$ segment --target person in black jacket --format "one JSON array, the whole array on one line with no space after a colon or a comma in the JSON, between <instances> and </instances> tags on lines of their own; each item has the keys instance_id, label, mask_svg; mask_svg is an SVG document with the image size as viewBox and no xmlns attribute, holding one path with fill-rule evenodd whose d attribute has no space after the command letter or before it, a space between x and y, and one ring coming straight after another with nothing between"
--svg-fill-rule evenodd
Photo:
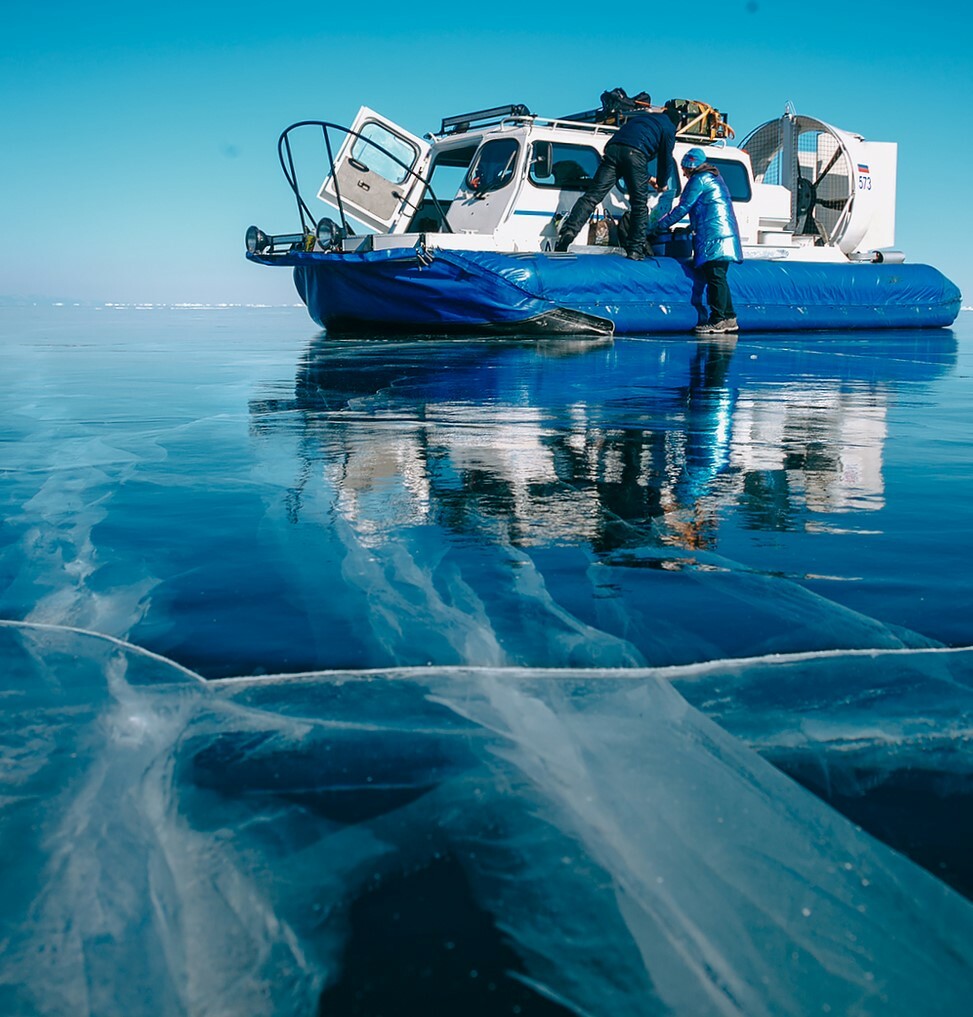
<instances>
[{"instance_id":1,"label":"person in black jacket","mask_svg":"<svg viewBox=\"0 0 973 1017\"><path fill-rule=\"evenodd\" d=\"M629 258L641 261L645 256L645 241L648 217L647 205L649 183L660 193L666 191L673 166L673 148L675 140L675 127L668 113L664 112L632 113L606 146L601 162L589 187L577 201L560 227L554 251L566 251L595 208L618 181L623 181L630 198L631 222L626 241L626 251ZM657 157L656 176L650 181L648 174L648 161Z\"/></svg>"}]
</instances>

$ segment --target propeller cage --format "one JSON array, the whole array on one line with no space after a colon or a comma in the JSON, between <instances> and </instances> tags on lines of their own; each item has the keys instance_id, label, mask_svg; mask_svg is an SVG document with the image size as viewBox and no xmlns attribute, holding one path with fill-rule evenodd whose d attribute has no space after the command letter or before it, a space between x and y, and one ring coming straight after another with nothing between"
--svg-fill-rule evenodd
<instances>
[{"instance_id":1,"label":"propeller cage","mask_svg":"<svg viewBox=\"0 0 973 1017\"><path fill-rule=\"evenodd\" d=\"M816 244L839 244L849 223L855 195L854 163L843 139L835 129L814 118L787 114L779 119L766 123L751 133L741 146L750 155L755 181L786 186L791 195L791 219L787 229L797 236L812 236Z\"/></svg>"}]
</instances>

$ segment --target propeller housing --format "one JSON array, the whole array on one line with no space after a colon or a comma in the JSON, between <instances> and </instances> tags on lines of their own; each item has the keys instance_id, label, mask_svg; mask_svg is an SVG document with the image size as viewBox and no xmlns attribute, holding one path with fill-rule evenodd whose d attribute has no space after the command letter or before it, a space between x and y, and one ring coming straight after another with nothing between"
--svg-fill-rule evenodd
<instances>
[{"instance_id":1,"label":"propeller housing","mask_svg":"<svg viewBox=\"0 0 973 1017\"><path fill-rule=\"evenodd\" d=\"M836 246L846 255L894 247L895 197L897 146L893 143L873 142L813 118L788 112L780 118L761 125L749 134L740 147L750 155L755 182L782 185L791 193L791 218L786 230L798 237L812 237L814 244Z\"/></svg>"}]
</instances>

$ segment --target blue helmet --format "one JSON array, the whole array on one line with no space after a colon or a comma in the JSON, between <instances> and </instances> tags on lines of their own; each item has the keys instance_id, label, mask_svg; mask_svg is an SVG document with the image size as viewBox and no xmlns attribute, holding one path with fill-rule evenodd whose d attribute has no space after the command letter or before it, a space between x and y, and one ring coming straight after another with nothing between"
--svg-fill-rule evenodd
<instances>
[{"instance_id":1,"label":"blue helmet","mask_svg":"<svg viewBox=\"0 0 973 1017\"><path fill-rule=\"evenodd\" d=\"M681 165L684 169L691 170L697 168L706 162L706 154L701 148L695 147L686 152L682 158Z\"/></svg>"}]
</instances>

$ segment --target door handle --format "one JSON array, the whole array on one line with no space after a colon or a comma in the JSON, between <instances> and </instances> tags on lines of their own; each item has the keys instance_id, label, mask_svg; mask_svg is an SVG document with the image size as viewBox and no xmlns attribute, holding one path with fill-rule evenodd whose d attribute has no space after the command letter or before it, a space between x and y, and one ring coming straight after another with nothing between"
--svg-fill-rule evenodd
<instances>
[{"instance_id":1,"label":"door handle","mask_svg":"<svg viewBox=\"0 0 973 1017\"><path fill-rule=\"evenodd\" d=\"M353 167L361 172L365 173L369 172L369 167L366 165L353 158L349 158L349 164Z\"/></svg>"}]
</instances>

